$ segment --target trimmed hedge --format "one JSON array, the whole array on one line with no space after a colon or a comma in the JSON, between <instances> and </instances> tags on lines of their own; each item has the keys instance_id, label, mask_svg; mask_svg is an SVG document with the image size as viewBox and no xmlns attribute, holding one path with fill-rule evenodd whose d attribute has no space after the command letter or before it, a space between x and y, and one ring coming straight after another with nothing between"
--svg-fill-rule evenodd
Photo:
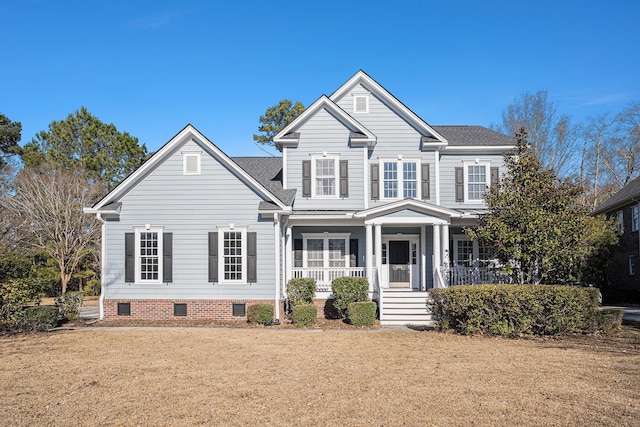
<instances>
[{"instance_id":1,"label":"trimmed hedge","mask_svg":"<svg viewBox=\"0 0 640 427\"><path fill-rule=\"evenodd\" d=\"M341 313L344 318L349 313L347 313L349 305L354 302L365 302L369 300L368 295L369 284L366 278L345 276L334 279L332 282L333 295L335 300L334 307Z\"/></svg>"},{"instance_id":2,"label":"trimmed hedge","mask_svg":"<svg viewBox=\"0 0 640 427\"><path fill-rule=\"evenodd\" d=\"M376 317L376 312L377 306L375 302L355 302L348 305L348 317L349 321L352 325L359 326L371 326L375 323Z\"/></svg>"},{"instance_id":3,"label":"trimmed hedge","mask_svg":"<svg viewBox=\"0 0 640 427\"><path fill-rule=\"evenodd\" d=\"M300 328L305 327L311 327L315 326L316 321L317 317L317 307L312 304L299 304L293 306L292 311L292 321L295 326Z\"/></svg>"},{"instance_id":4,"label":"trimmed hedge","mask_svg":"<svg viewBox=\"0 0 640 427\"><path fill-rule=\"evenodd\" d=\"M31 306L33 307L28 307L23 310L18 326L23 329L38 330L44 330L51 329L57 326L58 322L58 316L59 312L57 308L52 306Z\"/></svg>"},{"instance_id":5,"label":"trimmed hedge","mask_svg":"<svg viewBox=\"0 0 640 427\"><path fill-rule=\"evenodd\" d=\"M478 333L508 336L531 335L557 335L577 331L592 331L598 327L597 313L599 290L595 288L583 288L564 286L538 285L475 285L471 286L456 286L444 289L434 289L430 292L431 298L427 304L441 329L452 329L463 334L473 334Z\"/></svg>"},{"instance_id":6,"label":"trimmed hedge","mask_svg":"<svg viewBox=\"0 0 640 427\"><path fill-rule=\"evenodd\" d=\"M312 304L315 296L316 286L316 281L312 278L292 278L287 284L287 295L291 306L302 304Z\"/></svg>"},{"instance_id":7,"label":"trimmed hedge","mask_svg":"<svg viewBox=\"0 0 640 427\"><path fill-rule=\"evenodd\" d=\"M60 295L56 298L55 303L60 313L64 319L73 320L78 318L79 314L79 309L84 299L84 292L75 292L70 291Z\"/></svg>"},{"instance_id":8,"label":"trimmed hedge","mask_svg":"<svg viewBox=\"0 0 640 427\"><path fill-rule=\"evenodd\" d=\"M268 326L273 323L274 313L274 307L270 304L260 303L258 304L252 304L247 307L247 322L254 324L260 324Z\"/></svg>"},{"instance_id":9,"label":"trimmed hedge","mask_svg":"<svg viewBox=\"0 0 640 427\"><path fill-rule=\"evenodd\" d=\"M622 324L622 320L624 313L624 309L616 308L610 308L606 309L598 310L596 314L596 323L597 329L605 331L610 331L620 329Z\"/></svg>"}]
</instances>

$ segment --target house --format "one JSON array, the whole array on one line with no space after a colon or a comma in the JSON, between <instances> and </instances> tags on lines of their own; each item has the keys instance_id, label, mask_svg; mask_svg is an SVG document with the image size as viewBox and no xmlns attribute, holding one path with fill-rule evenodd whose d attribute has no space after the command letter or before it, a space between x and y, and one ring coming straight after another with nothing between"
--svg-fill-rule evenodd
<instances>
[{"instance_id":1,"label":"house","mask_svg":"<svg viewBox=\"0 0 640 427\"><path fill-rule=\"evenodd\" d=\"M476 224L479 216L486 208L482 198L487 188L497 182L503 170L503 155L514 148L514 139L480 126L430 126L363 71L359 71L330 96L323 95L274 138L282 158L230 158L190 124L185 127L135 172L86 212L95 214L102 223L102 271L101 318L113 318L123 314L138 318L243 319L247 303L261 302L275 304L276 318L281 319L287 281L296 277L314 277L317 282L317 301L320 306L331 296L331 280L344 275L367 277L372 298L378 301L382 323L422 323L426 317L424 303L428 289L462 283L499 282L506 279L492 268L490 251L467 238L462 228Z\"/></svg>"},{"instance_id":2,"label":"house","mask_svg":"<svg viewBox=\"0 0 640 427\"><path fill-rule=\"evenodd\" d=\"M620 237L619 241L606 272L606 284L602 290L606 301L610 303L615 302L640 303L640 273L638 269L640 265L640 235L639 230L640 176L630 182L607 200L595 210L593 214L604 214L609 218L615 218L617 222L617 230Z\"/></svg>"}]
</instances>

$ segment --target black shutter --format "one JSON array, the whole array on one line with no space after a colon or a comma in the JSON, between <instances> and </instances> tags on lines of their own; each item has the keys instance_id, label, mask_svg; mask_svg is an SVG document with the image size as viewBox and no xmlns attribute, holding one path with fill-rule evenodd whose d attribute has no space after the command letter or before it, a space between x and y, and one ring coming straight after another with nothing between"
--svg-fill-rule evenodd
<instances>
[{"instance_id":1,"label":"black shutter","mask_svg":"<svg viewBox=\"0 0 640 427\"><path fill-rule=\"evenodd\" d=\"M379 164L372 164L370 169L371 195L371 200L379 200Z\"/></svg>"},{"instance_id":2,"label":"black shutter","mask_svg":"<svg viewBox=\"0 0 640 427\"><path fill-rule=\"evenodd\" d=\"M350 267L357 267L358 265L358 257L359 253L358 243L358 239L350 239Z\"/></svg>"},{"instance_id":3,"label":"black shutter","mask_svg":"<svg viewBox=\"0 0 640 427\"><path fill-rule=\"evenodd\" d=\"M214 283L218 282L218 232L209 232L208 235L208 281Z\"/></svg>"},{"instance_id":4,"label":"black shutter","mask_svg":"<svg viewBox=\"0 0 640 427\"><path fill-rule=\"evenodd\" d=\"M430 199L430 176L429 172L430 172L429 164L421 164L421 177L422 185L421 189L422 193L422 199Z\"/></svg>"},{"instance_id":5,"label":"black shutter","mask_svg":"<svg viewBox=\"0 0 640 427\"><path fill-rule=\"evenodd\" d=\"M257 233L253 232L248 232L247 235L247 282L252 283L257 282Z\"/></svg>"},{"instance_id":6,"label":"black shutter","mask_svg":"<svg viewBox=\"0 0 640 427\"><path fill-rule=\"evenodd\" d=\"M311 160L306 160L302 162L302 192L303 197L311 197Z\"/></svg>"},{"instance_id":7,"label":"black shutter","mask_svg":"<svg viewBox=\"0 0 640 427\"><path fill-rule=\"evenodd\" d=\"M348 160L342 160L339 162L340 182L340 197L348 197Z\"/></svg>"},{"instance_id":8,"label":"black shutter","mask_svg":"<svg viewBox=\"0 0 640 427\"><path fill-rule=\"evenodd\" d=\"M490 171L491 175L491 179L490 180L491 186L498 185L499 183L499 168L497 167L491 167Z\"/></svg>"},{"instance_id":9,"label":"black shutter","mask_svg":"<svg viewBox=\"0 0 640 427\"><path fill-rule=\"evenodd\" d=\"M125 233L125 282L135 282L135 233Z\"/></svg>"},{"instance_id":10,"label":"black shutter","mask_svg":"<svg viewBox=\"0 0 640 427\"><path fill-rule=\"evenodd\" d=\"M172 233L163 233L163 282L167 283L172 282L172 248L173 244Z\"/></svg>"},{"instance_id":11,"label":"black shutter","mask_svg":"<svg viewBox=\"0 0 640 427\"><path fill-rule=\"evenodd\" d=\"M455 167L455 202L464 202L464 169L461 167Z\"/></svg>"},{"instance_id":12,"label":"black shutter","mask_svg":"<svg viewBox=\"0 0 640 427\"><path fill-rule=\"evenodd\" d=\"M293 243L294 249L294 267L303 267L303 240L301 239L294 239Z\"/></svg>"}]
</instances>

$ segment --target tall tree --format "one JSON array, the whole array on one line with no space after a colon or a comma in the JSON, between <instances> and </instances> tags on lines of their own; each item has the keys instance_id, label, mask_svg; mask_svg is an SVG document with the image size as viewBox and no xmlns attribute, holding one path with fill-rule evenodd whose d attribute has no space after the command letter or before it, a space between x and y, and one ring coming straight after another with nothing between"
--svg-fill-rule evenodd
<instances>
[{"instance_id":1,"label":"tall tree","mask_svg":"<svg viewBox=\"0 0 640 427\"><path fill-rule=\"evenodd\" d=\"M280 101L277 105L267 108L265 115L260 116L259 121L261 124L258 129L263 135L254 134L253 139L258 143L271 146L275 146L273 139L276 134L290 123L306 109L303 104L299 102L293 103L289 100L285 99Z\"/></svg>"},{"instance_id":2,"label":"tall tree","mask_svg":"<svg viewBox=\"0 0 640 427\"><path fill-rule=\"evenodd\" d=\"M59 166L67 170L80 170L88 175L99 178L108 189L112 188L142 164L147 156L147 150L145 144L139 145L138 139L125 132L119 132L114 124L105 124L83 107L63 120L51 122L47 131L41 131L28 143L23 148L23 161L25 165L33 167L41 165L46 162Z\"/></svg>"},{"instance_id":3,"label":"tall tree","mask_svg":"<svg viewBox=\"0 0 640 427\"><path fill-rule=\"evenodd\" d=\"M619 138L613 140L611 144L607 146L603 158L604 165L620 188L637 176L640 171L640 102L634 101L627 106L617 117L621 132Z\"/></svg>"},{"instance_id":4,"label":"tall tree","mask_svg":"<svg viewBox=\"0 0 640 427\"><path fill-rule=\"evenodd\" d=\"M57 265L62 286L62 293L66 292L67 286L82 260L96 251L100 236L99 224L93 217L82 213L82 208L94 202L102 191L100 183L86 180L81 172L72 169L67 170L55 165L45 164L38 167L25 167L18 175L14 183L15 193L12 197L6 196L1 203L15 218L16 236L20 244L26 248L45 252Z\"/></svg>"},{"instance_id":5,"label":"tall tree","mask_svg":"<svg viewBox=\"0 0 640 427\"><path fill-rule=\"evenodd\" d=\"M489 212L481 217L480 225L476 228L467 230L468 235L494 248L498 257L505 266L514 266L522 281L532 283L555 283L582 279L582 270L604 250L617 242L614 224L601 217L588 216L588 210L580 201L582 186L572 184L566 179L558 179L554 171L544 167L528 144L525 131L518 132L515 152L505 156L506 173L499 185L491 186L485 197Z\"/></svg>"},{"instance_id":6,"label":"tall tree","mask_svg":"<svg viewBox=\"0 0 640 427\"><path fill-rule=\"evenodd\" d=\"M553 170L560 176L567 176L571 173L572 159L577 138L576 127L572 125L570 117L565 115L558 116L556 104L549 100L547 91L540 90L535 93L525 93L514 99L513 103L507 106L502 113L502 124L493 128L509 135L514 135L523 127L529 136L529 141L534 152L544 167Z\"/></svg>"}]
</instances>

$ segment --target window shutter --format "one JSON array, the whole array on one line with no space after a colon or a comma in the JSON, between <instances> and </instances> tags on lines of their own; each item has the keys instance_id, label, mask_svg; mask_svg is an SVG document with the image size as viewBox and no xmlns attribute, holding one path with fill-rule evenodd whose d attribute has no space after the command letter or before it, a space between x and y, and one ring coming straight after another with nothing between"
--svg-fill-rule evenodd
<instances>
[{"instance_id":1,"label":"window shutter","mask_svg":"<svg viewBox=\"0 0 640 427\"><path fill-rule=\"evenodd\" d=\"M294 239L293 244L294 242L294 267L303 267L303 240L301 239Z\"/></svg>"},{"instance_id":2,"label":"window shutter","mask_svg":"<svg viewBox=\"0 0 640 427\"><path fill-rule=\"evenodd\" d=\"M359 250L358 245L358 239L350 239L350 267L357 267L358 261L358 255Z\"/></svg>"},{"instance_id":3,"label":"window shutter","mask_svg":"<svg viewBox=\"0 0 640 427\"><path fill-rule=\"evenodd\" d=\"M422 185L421 189L422 193L422 199L426 200L430 199L430 169L429 164L421 164L421 177Z\"/></svg>"},{"instance_id":4,"label":"window shutter","mask_svg":"<svg viewBox=\"0 0 640 427\"><path fill-rule=\"evenodd\" d=\"M340 197L348 197L348 160L342 160L339 162L340 172Z\"/></svg>"},{"instance_id":5,"label":"window shutter","mask_svg":"<svg viewBox=\"0 0 640 427\"><path fill-rule=\"evenodd\" d=\"M163 233L163 282L167 283L172 282L172 248L173 244L172 233Z\"/></svg>"},{"instance_id":6,"label":"window shutter","mask_svg":"<svg viewBox=\"0 0 640 427\"><path fill-rule=\"evenodd\" d=\"M499 168L497 167L491 167L490 171L491 175L491 177L490 182L492 186L500 184L499 183Z\"/></svg>"},{"instance_id":7,"label":"window shutter","mask_svg":"<svg viewBox=\"0 0 640 427\"><path fill-rule=\"evenodd\" d=\"M455 167L455 202L464 202L464 169L461 167Z\"/></svg>"},{"instance_id":8,"label":"window shutter","mask_svg":"<svg viewBox=\"0 0 640 427\"><path fill-rule=\"evenodd\" d=\"M379 164L372 164L370 169L371 173L370 172L371 192L371 200L379 200Z\"/></svg>"},{"instance_id":9,"label":"window shutter","mask_svg":"<svg viewBox=\"0 0 640 427\"><path fill-rule=\"evenodd\" d=\"M248 232L247 235L247 282L253 283L257 282L257 232Z\"/></svg>"},{"instance_id":10,"label":"window shutter","mask_svg":"<svg viewBox=\"0 0 640 427\"><path fill-rule=\"evenodd\" d=\"M209 232L208 235L208 281L214 283L218 282L218 232Z\"/></svg>"},{"instance_id":11,"label":"window shutter","mask_svg":"<svg viewBox=\"0 0 640 427\"><path fill-rule=\"evenodd\" d=\"M135 233L125 233L125 282L135 282Z\"/></svg>"},{"instance_id":12,"label":"window shutter","mask_svg":"<svg viewBox=\"0 0 640 427\"><path fill-rule=\"evenodd\" d=\"M303 197L311 197L311 160L306 160L302 162L302 175Z\"/></svg>"}]
</instances>

